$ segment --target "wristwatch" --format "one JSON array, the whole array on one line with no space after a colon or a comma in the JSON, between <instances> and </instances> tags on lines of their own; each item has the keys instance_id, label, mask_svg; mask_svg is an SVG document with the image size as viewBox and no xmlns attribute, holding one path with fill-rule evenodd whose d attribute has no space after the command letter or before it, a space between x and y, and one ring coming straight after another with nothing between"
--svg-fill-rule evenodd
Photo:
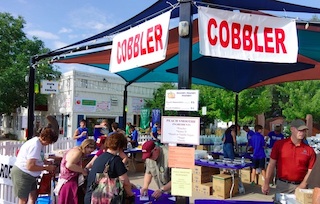
<instances>
[{"instance_id":1,"label":"wristwatch","mask_svg":"<svg viewBox=\"0 0 320 204\"><path fill-rule=\"evenodd\" d=\"M162 194L163 193L165 192L164 187L161 187L160 189Z\"/></svg>"}]
</instances>

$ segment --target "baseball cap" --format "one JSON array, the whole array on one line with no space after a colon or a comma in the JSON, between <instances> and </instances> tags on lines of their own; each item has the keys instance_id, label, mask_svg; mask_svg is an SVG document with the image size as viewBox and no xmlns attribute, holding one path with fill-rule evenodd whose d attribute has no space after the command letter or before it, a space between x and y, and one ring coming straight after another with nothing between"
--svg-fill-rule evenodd
<instances>
[{"instance_id":1,"label":"baseball cap","mask_svg":"<svg viewBox=\"0 0 320 204\"><path fill-rule=\"evenodd\" d=\"M155 142L151 140L147 141L142 145L142 160L146 160L148 158L154 160L156 160L158 158L160 151L160 149L156 147Z\"/></svg>"},{"instance_id":2,"label":"baseball cap","mask_svg":"<svg viewBox=\"0 0 320 204\"><path fill-rule=\"evenodd\" d=\"M291 127L294 127L301 131L302 130L308 129L308 128L303 120L299 119L295 119L297 120L294 120L290 123Z\"/></svg>"},{"instance_id":3,"label":"baseball cap","mask_svg":"<svg viewBox=\"0 0 320 204\"><path fill-rule=\"evenodd\" d=\"M104 144L106 140L107 137L105 136L101 136L97 139L96 144L99 149L103 143Z\"/></svg>"}]
</instances>

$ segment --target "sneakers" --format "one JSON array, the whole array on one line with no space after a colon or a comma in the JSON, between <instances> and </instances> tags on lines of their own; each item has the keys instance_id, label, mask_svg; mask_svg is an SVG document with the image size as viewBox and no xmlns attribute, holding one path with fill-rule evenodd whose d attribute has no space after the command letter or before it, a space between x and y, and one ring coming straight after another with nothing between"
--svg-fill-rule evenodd
<instances>
[{"instance_id":1,"label":"sneakers","mask_svg":"<svg viewBox=\"0 0 320 204\"><path fill-rule=\"evenodd\" d=\"M257 185L255 183L255 182L252 181L251 184L253 186Z\"/></svg>"}]
</instances>

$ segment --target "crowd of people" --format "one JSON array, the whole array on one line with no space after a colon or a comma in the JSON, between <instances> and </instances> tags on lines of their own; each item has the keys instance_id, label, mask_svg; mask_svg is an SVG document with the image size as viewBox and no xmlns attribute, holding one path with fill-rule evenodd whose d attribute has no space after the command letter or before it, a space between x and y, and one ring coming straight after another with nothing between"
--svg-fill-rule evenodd
<instances>
[{"instance_id":1,"label":"crowd of people","mask_svg":"<svg viewBox=\"0 0 320 204\"><path fill-rule=\"evenodd\" d=\"M106 131L109 126L105 120L95 126L98 136L93 139L88 139L86 120L81 120L80 125L74 133L73 137L78 145L64 153L60 166L60 172L58 182L54 191L58 196L58 204L83 203L91 203L92 191L91 185L96 181L96 175L104 172L107 163L110 168L109 176L121 180L125 193L125 198L129 203L134 201L133 189L137 187L129 181L127 164L128 156L124 151L129 144L133 147L138 146L138 131L128 122L126 131L121 130L116 122L111 124L112 131ZM245 149L252 153L252 182L255 180L257 169L261 169L264 182L261 188L263 194L268 194L270 190L270 183L276 176L276 193L293 193L296 188L303 188L311 187L315 188L315 199L320 199L320 178L316 171L320 169L320 161L316 159L315 150L304 142L308 128L303 120L297 119L290 123L290 136L285 138L281 131L281 126L275 126L274 130L269 132L267 136L263 135L263 127L255 124L254 131L247 126L243 126L243 130L247 133L248 142ZM53 143L58 139L58 128L57 121L49 115L47 126L39 131L39 135L27 141L21 148L12 171L12 179L15 193L19 199L19 203L35 203L37 198L37 178L43 170L54 172L57 166L47 164L43 157L43 147ZM141 195L147 192L152 178L157 178L154 172L158 161L159 154L156 150L159 144L157 128L157 122L151 130L152 140L142 146L143 151L142 156L146 166L143 185L140 191ZM222 137L224 158L234 159L238 148L236 137L240 130L240 125L231 125ZM153 192L152 196L156 198L160 197L162 193L171 189L171 181L168 181ZM90 162L85 165L81 164L84 158L99 148ZM270 158L266 158L265 148L271 148Z\"/></svg>"},{"instance_id":2,"label":"crowd of people","mask_svg":"<svg viewBox=\"0 0 320 204\"><path fill-rule=\"evenodd\" d=\"M252 185L255 185L257 169L260 169L264 181L262 187L262 193L267 195L270 191L270 185L276 177L276 193L294 193L296 188L306 189L316 177L319 184L312 187L320 187L320 179L316 172L313 174L310 173L318 168L320 169L320 160L317 168L315 164L316 160L316 155L314 149L307 144L306 139L306 133L308 129L304 121L300 119L295 119L290 124L290 130L291 134L289 137L285 138L282 132L282 127L279 125L275 126L273 130L269 132L267 136L263 136L263 127L260 125L255 125L254 130L251 130L247 125L243 126L243 130L247 133L247 140L246 151L252 153L252 171L251 175ZM237 149L236 136L240 126L232 125L225 131L223 138L223 147L224 157L227 158L234 159L235 152ZM271 150L270 158L266 158L265 148L270 148ZM310 178L310 174L314 177ZM319 189L319 196L320 194L320 188Z\"/></svg>"}]
</instances>

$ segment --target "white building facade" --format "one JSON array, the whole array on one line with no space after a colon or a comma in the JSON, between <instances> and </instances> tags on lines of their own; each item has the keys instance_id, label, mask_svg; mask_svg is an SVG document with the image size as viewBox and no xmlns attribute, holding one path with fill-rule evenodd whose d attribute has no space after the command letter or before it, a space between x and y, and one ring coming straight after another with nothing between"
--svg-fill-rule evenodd
<instances>
[{"instance_id":1,"label":"white building facade","mask_svg":"<svg viewBox=\"0 0 320 204\"><path fill-rule=\"evenodd\" d=\"M126 83L122 78L112 75L102 75L77 71L73 70L62 74L59 83L59 94L52 94L48 96L48 112L35 111L35 121L41 125L45 125L46 121L44 117L48 114L55 115L59 123L60 129L60 133L67 137L71 137L78 126L81 119L86 119L89 131L89 135L93 133L93 126L100 123L102 119L107 119L110 125L113 122L117 122L121 125L123 113L124 88ZM156 89L160 87L161 83L132 83L127 89L128 94L126 111L127 121L139 126L140 110L144 107L145 99L152 99ZM22 108L15 118L17 121L13 122L14 126L9 131L17 135L19 139L24 139L26 131L23 130L27 127L27 109Z\"/></svg>"},{"instance_id":2,"label":"white building facade","mask_svg":"<svg viewBox=\"0 0 320 204\"><path fill-rule=\"evenodd\" d=\"M61 77L59 85L59 94L53 95L50 96L48 102L48 113L53 114L58 116L59 121L63 134L68 137L72 137L72 135L78 126L81 119L86 119L89 130L89 135L94 124L99 124L102 119L107 119L110 125L113 121L120 123L122 122L123 111L124 89L126 82L121 78L117 76L93 74L74 70L69 72L64 73ZM161 85L158 83L134 83L127 87L128 94L127 103L127 122L131 122L132 124L139 125L139 119L140 111L144 106L145 99L152 99L154 91Z\"/></svg>"}]
</instances>

